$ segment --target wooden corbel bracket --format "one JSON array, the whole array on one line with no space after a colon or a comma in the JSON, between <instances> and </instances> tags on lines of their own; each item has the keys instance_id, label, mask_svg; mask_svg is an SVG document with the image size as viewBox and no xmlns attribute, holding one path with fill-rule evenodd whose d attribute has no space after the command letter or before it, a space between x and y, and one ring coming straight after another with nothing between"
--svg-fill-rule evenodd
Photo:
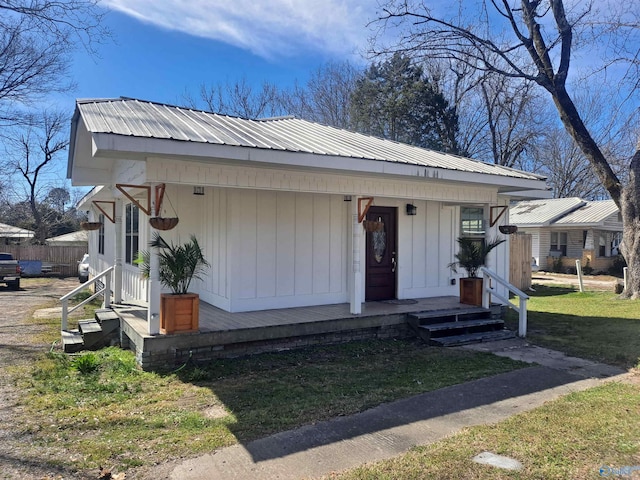
<instances>
[{"instance_id":1,"label":"wooden corbel bracket","mask_svg":"<svg viewBox=\"0 0 640 480\"><path fill-rule=\"evenodd\" d=\"M493 227L496 223L506 211L508 207L509 206L491 206L490 209L490 226ZM495 218L494 217L494 212L495 210L499 210L499 212Z\"/></svg>"},{"instance_id":2,"label":"wooden corbel bracket","mask_svg":"<svg viewBox=\"0 0 640 480\"><path fill-rule=\"evenodd\" d=\"M151 208L151 187L149 186L140 185L120 184L116 184L116 188L127 198L133 203L141 209L145 214L149 216ZM146 191L146 206L142 205L138 199L134 198L126 189L135 189L142 190Z\"/></svg>"},{"instance_id":3,"label":"wooden corbel bracket","mask_svg":"<svg viewBox=\"0 0 640 480\"><path fill-rule=\"evenodd\" d=\"M372 197L362 197L358 198L358 223L362 223L367 213L373 202L374 198ZM364 206L364 209L362 203L366 201L367 202Z\"/></svg>"},{"instance_id":4,"label":"wooden corbel bracket","mask_svg":"<svg viewBox=\"0 0 640 480\"><path fill-rule=\"evenodd\" d=\"M92 202L97 209L107 218L112 222L110 223L115 223L115 201L102 201L96 200Z\"/></svg>"}]
</instances>

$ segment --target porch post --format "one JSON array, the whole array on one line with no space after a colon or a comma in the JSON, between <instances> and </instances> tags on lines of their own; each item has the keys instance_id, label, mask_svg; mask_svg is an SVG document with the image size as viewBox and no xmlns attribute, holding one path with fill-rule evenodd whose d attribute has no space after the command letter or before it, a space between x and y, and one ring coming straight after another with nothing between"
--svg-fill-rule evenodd
<instances>
[{"instance_id":1,"label":"porch post","mask_svg":"<svg viewBox=\"0 0 640 480\"><path fill-rule=\"evenodd\" d=\"M360 246L362 235L362 228L358 220L358 202L356 196L351 203L351 215L352 219L351 224L352 232L352 267L350 271L350 314L360 314L362 309L362 277L360 257Z\"/></svg>"},{"instance_id":2,"label":"porch post","mask_svg":"<svg viewBox=\"0 0 640 480\"><path fill-rule=\"evenodd\" d=\"M115 199L115 219L114 229L115 233L114 260L113 291L114 299L114 303L118 304L122 303L122 262L123 254L122 221L123 223L122 215L123 203L121 199Z\"/></svg>"},{"instance_id":3,"label":"porch post","mask_svg":"<svg viewBox=\"0 0 640 480\"><path fill-rule=\"evenodd\" d=\"M161 285L159 279L159 262L157 249L149 248L150 258L150 266L148 284L148 304L147 317L148 335L156 335L160 333L160 303ZM151 240L157 231L148 224L146 221L147 228L149 229L149 240ZM155 215L155 199L152 195L151 204L151 216ZM155 185L152 185L152 190Z\"/></svg>"}]
</instances>

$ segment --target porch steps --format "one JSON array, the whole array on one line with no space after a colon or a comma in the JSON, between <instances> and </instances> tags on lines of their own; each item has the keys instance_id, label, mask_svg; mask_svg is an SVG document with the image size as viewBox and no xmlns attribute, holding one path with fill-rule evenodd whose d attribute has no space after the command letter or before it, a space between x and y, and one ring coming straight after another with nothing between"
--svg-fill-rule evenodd
<instances>
[{"instance_id":1,"label":"porch steps","mask_svg":"<svg viewBox=\"0 0 640 480\"><path fill-rule=\"evenodd\" d=\"M119 343L120 331L120 319L116 313L109 309L101 309L96 311L93 319L80 320L78 323L78 328L61 332L63 349L64 353L74 353L83 350L96 350L106 346Z\"/></svg>"},{"instance_id":2,"label":"porch steps","mask_svg":"<svg viewBox=\"0 0 640 480\"><path fill-rule=\"evenodd\" d=\"M499 309L487 309L480 307L470 307L457 309L420 312L408 315L408 322L420 338L431 345L444 346L452 346L512 338L516 335L511 331L504 329L504 321L500 318Z\"/></svg>"}]
</instances>

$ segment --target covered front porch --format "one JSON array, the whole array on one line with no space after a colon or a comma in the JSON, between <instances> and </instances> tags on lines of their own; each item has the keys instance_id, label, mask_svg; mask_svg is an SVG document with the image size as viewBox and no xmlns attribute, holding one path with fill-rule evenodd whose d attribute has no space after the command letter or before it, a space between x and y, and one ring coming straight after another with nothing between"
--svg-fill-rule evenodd
<instances>
[{"instance_id":1,"label":"covered front porch","mask_svg":"<svg viewBox=\"0 0 640 480\"><path fill-rule=\"evenodd\" d=\"M429 298L372 302L363 303L361 314L351 314L349 303L246 312L230 313L204 302L200 302L199 332L170 335L148 335L147 310L145 306L130 304L116 304L111 306L121 319L121 346L135 351L138 363L145 369L170 368L181 365L191 359L200 361L272 351L279 351L319 344L327 344L376 338L408 338L416 335L407 322L408 315L419 312L456 311L467 311L478 307L462 304L456 295Z\"/></svg>"}]
</instances>

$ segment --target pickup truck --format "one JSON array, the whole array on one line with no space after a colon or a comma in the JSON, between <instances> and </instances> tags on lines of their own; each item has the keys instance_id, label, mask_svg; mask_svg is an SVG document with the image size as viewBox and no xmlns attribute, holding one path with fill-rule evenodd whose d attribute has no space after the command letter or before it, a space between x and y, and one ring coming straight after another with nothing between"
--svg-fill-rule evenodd
<instances>
[{"instance_id":1,"label":"pickup truck","mask_svg":"<svg viewBox=\"0 0 640 480\"><path fill-rule=\"evenodd\" d=\"M0 283L6 283L8 287L14 290L19 290L20 286L21 270L19 261L14 259L11 253L0 253Z\"/></svg>"}]
</instances>

